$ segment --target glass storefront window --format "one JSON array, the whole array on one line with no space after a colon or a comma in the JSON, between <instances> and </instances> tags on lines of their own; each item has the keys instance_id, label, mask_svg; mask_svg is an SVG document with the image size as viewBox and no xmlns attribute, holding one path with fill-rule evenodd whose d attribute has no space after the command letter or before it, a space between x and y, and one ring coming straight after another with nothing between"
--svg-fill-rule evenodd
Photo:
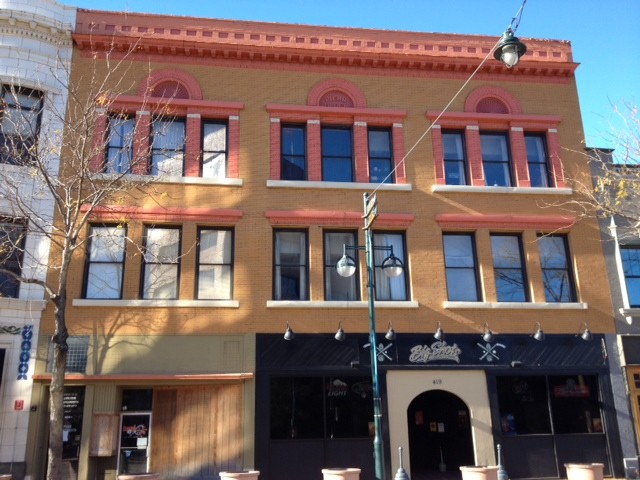
<instances>
[{"instance_id":1,"label":"glass storefront window","mask_svg":"<svg viewBox=\"0 0 640 480\"><path fill-rule=\"evenodd\" d=\"M371 381L369 377L356 377L327 376L323 377L275 377L271 379L270 417L271 439L308 439L369 437L369 425L373 420L373 410Z\"/></svg>"},{"instance_id":2,"label":"glass storefront window","mask_svg":"<svg viewBox=\"0 0 640 480\"><path fill-rule=\"evenodd\" d=\"M497 384L502 435L603 433L603 428L598 398L598 381L596 375L563 375L559 376L497 376Z\"/></svg>"},{"instance_id":3,"label":"glass storefront window","mask_svg":"<svg viewBox=\"0 0 640 480\"><path fill-rule=\"evenodd\" d=\"M504 435L514 435L551 433L551 429L547 399L546 377L542 376L510 376L497 378L498 397L500 414L501 430Z\"/></svg>"},{"instance_id":4,"label":"glass storefront window","mask_svg":"<svg viewBox=\"0 0 640 480\"><path fill-rule=\"evenodd\" d=\"M568 433L603 433L603 428L598 399L598 385L596 376L582 375L570 375L549 377L550 403L553 416L554 429L555 433L563 434Z\"/></svg>"}]
</instances>

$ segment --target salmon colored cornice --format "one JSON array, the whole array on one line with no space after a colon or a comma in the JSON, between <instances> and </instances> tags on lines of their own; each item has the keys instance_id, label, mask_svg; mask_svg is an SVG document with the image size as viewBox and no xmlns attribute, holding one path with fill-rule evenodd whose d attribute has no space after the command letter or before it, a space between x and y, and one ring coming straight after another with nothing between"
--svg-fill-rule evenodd
<instances>
[{"instance_id":1,"label":"salmon colored cornice","mask_svg":"<svg viewBox=\"0 0 640 480\"><path fill-rule=\"evenodd\" d=\"M141 109L152 111L162 111L167 113L182 114L188 113L192 110L204 116L209 115L237 115L239 111L244 108L244 104L240 102L216 101L212 101L172 98L172 99L134 96L116 96L109 104L110 111L119 111L133 113Z\"/></svg>"},{"instance_id":2,"label":"salmon colored cornice","mask_svg":"<svg viewBox=\"0 0 640 480\"><path fill-rule=\"evenodd\" d=\"M436 214L436 221L441 228L446 229L470 229L485 228L509 230L518 229L523 229L549 231L565 230L573 227L576 221L576 217L556 216L549 216L535 215L531 216L521 215L484 215L462 214Z\"/></svg>"},{"instance_id":3,"label":"salmon colored cornice","mask_svg":"<svg viewBox=\"0 0 640 480\"><path fill-rule=\"evenodd\" d=\"M302 210L290 211L270 210L265 212L266 217L272 225L284 225L307 226L311 225L332 226L359 227L363 225L363 220L362 213L357 212L339 211L312 211ZM415 214L404 214L384 213L377 216L375 223L376 227L399 227L406 228L414 221Z\"/></svg>"},{"instance_id":4,"label":"salmon colored cornice","mask_svg":"<svg viewBox=\"0 0 640 480\"><path fill-rule=\"evenodd\" d=\"M242 218L243 212L239 210L225 209L181 208L143 207L103 206L99 206L93 208L92 217L93 220L112 221L130 220L175 222L194 221L201 221L229 224L235 224ZM87 211L89 207L83 205L82 210Z\"/></svg>"},{"instance_id":5,"label":"salmon colored cornice","mask_svg":"<svg viewBox=\"0 0 640 480\"><path fill-rule=\"evenodd\" d=\"M283 117L294 117L307 118L317 116L321 117L326 116L346 116L358 118L375 119L382 121L396 121L398 122L403 121L407 114L406 110L394 109L360 108L309 106L289 105L281 104L267 104L266 109L270 114Z\"/></svg>"},{"instance_id":6,"label":"salmon colored cornice","mask_svg":"<svg viewBox=\"0 0 640 480\"><path fill-rule=\"evenodd\" d=\"M92 375L65 373L65 384L76 385L119 382L124 383L131 382L136 383L153 381L154 382L170 383L195 382L217 382L222 381L226 382L250 380L254 378L254 374L250 372L244 372L240 373L197 374L190 375L186 374L180 374L136 375L116 374ZM37 374L32 377L34 382L43 383L47 383L51 381L52 374Z\"/></svg>"},{"instance_id":7,"label":"salmon colored cornice","mask_svg":"<svg viewBox=\"0 0 640 480\"><path fill-rule=\"evenodd\" d=\"M561 121L561 117L554 115L509 114L478 113L466 112L448 112L440 117L438 124L447 127L464 127L470 125L491 125L504 124L506 126L519 126L525 128L552 128L558 126ZM438 111L428 111L426 117L433 121L442 113Z\"/></svg>"},{"instance_id":8,"label":"salmon colored cornice","mask_svg":"<svg viewBox=\"0 0 640 480\"><path fill-rule=\"evenodd\" d=\"M326 67L345 67L433 73L446 73L452 75L470 75L495 46L502 32L497 32L496 37L329 27L256 22L100 11L79 9L74 40L77 47L90 53L94 50L128 52L135 46L136 54L154 58L171 56L182 61L197 62L223 60L229 62L281 63L291 65L316 65ZM481 73L514 79L534 76L559 79L572 78L577 65L573 60L570 42L520 38L527 44L527 53L515 69L508 69L490 56Z\"/></svg>"}]
</instances>

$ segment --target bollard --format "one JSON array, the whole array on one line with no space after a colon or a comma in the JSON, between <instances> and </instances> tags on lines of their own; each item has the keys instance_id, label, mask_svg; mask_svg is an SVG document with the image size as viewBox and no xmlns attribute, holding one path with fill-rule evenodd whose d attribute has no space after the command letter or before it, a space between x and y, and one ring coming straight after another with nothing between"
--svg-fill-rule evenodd
<instances>
[{"instance_id":1,"label":"bollard","mask_svg":"<svg viewBox=\"0 0 640 480\"><path fill-rule=\"evenodd\" d=\"M498 467L498 471L497 476L498 480L508 480L508 476L507 472L502 463L502 448L500 444L498 444L497 447Z\"/></svg>"},{"instance_id":2,"label":"bollard","mask_svg":"<svg viewBox=\"0 0 640 480\"><path fill-rule=\"evenodd\" d=\"M399 467L395 475L394 480L410 480L410 479L407 473L403 467L403 448L399 446Z\"/></svg>"}]
</instances>

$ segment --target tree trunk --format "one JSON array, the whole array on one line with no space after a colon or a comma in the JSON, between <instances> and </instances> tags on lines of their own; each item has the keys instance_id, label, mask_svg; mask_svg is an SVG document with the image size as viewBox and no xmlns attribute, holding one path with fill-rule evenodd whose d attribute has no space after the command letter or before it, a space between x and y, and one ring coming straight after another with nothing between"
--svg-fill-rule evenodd
<instances>
[{"instance_id":1,"label":"tree trunk","mask_svg":"<svg viewBox=\"0 0 640 480\"><path fill-rule=\"evenodd\" d=\"M49 437L47 471L47 480L58 480L62 478L63 429L64 423L64 407L63 403L64 385L64 377L66 368L68 347L67 340L68 336L64 319L64 299L60 303L56 302L55 312L56 332L53 338L53 362L52 377L50 386L49 409Z\"/></svg>"}]
</instances>

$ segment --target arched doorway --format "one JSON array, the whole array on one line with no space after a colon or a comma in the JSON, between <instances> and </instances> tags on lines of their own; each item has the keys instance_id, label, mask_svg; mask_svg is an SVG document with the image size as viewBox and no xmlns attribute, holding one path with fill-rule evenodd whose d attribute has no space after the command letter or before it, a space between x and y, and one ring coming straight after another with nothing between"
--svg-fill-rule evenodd
<instances>
[{"instance_id":1,"label":"arched doorway","mask_svg":"<svg viewBox=\"0 0 640 480\"><path fill-rule=\"evenodd\" d=\"M437 476L441 478L444 472L450 472L457 477L460 471L458 467L462 465L474 465L474 457L469 410L467 406L457 395L441 390L434 390L424 392L413 399L407 410L407 415L409 442L411 475L413 480L429 479Z\"/></svg>"}]
</instances>

